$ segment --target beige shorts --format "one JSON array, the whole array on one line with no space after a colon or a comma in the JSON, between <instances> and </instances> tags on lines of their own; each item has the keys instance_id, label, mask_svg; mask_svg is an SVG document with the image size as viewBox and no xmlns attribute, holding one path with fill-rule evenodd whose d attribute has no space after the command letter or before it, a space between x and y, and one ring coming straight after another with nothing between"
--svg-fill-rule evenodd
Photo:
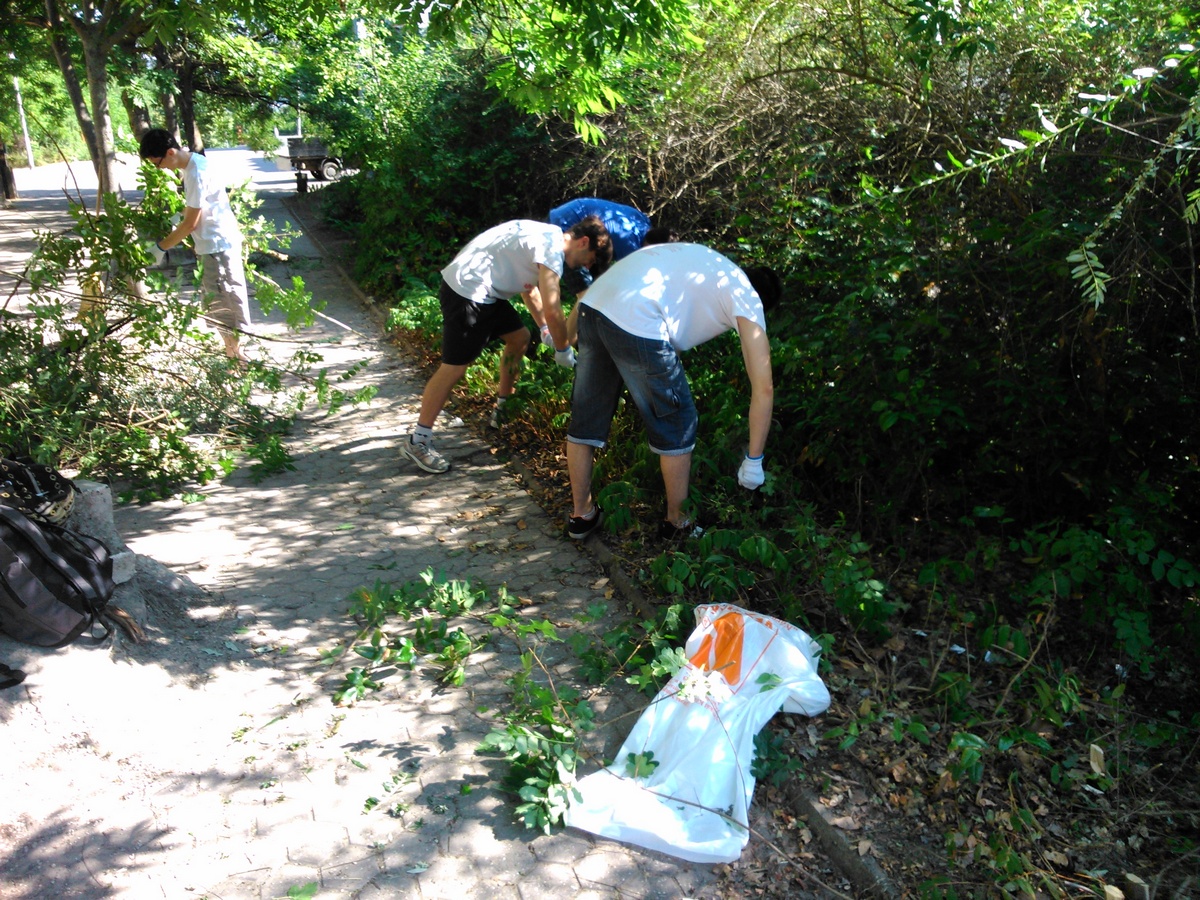
<instances>
[{"instance_id":1,"label":"beige shorts","mask_svg":"<svg viewBox=\"0 0 1200 900\"><path fill-rule=\"evenodd\" d=\"M244 329L250 322L247 286L240 248L234 250L202 255L200 261L202 274L201 287L206 315L222 335Z\"/></svg>"}]
</instances>

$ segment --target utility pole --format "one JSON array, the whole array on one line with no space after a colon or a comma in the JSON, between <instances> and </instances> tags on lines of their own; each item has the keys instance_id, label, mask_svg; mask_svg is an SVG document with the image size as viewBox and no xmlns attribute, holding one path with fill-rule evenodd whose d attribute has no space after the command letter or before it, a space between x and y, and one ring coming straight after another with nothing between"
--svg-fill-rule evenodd
<instances>
[{"instance_id":1,"label":"utility pole","mask_svg":"<svg viewBox=\"0 0 1200 900\"><path fill-rule=\"evenodd\" d=\"M33 153L25 112L23 106L23 101L20 89L18 76L14 74L13 79L19 118L22 129L28 166L32 169L35 165ZM10 60L16 60L15 53L10 52L8 55Z\"/></svg>"}]
</instances>

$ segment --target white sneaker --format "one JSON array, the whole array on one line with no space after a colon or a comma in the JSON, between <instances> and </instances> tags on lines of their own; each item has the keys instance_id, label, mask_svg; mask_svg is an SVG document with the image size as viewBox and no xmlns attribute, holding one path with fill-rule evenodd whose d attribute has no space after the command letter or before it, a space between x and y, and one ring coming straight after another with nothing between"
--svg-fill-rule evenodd
<instances>
[{"instance_id":1,"label":"white sneaker","mask_svg":"<svg viewBox=\"0 0 1200 900\"><path fill-rule=\"evenodd\" d=\"M400 448L400 453L415 463L418 467L427 472L435 474L440 474L449 470L450 464L433 446L431 442L415 443L410 438L403 441Z\"/></svg>"}]
</instances>

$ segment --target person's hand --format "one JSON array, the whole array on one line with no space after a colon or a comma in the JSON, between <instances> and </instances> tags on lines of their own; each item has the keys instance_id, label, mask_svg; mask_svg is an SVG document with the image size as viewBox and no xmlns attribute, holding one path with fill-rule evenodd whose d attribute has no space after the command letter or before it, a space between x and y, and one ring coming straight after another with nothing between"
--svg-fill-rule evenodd
<instances>
[{"instance_id":1,"label":"person's hand","mask_svg":"<svg viewBox=\"0 0 1200 900\"><path fill-rule=\"evenodd\" d=\"M747 455L743 460L738 471L738 482L744 489L755 490L763 484L765 479L763 468L763 457L752 458Z\"/></svg>"},{"instance_id":2,"label":"person's hand","mask_svg":"<svg viewBox=\"0 0 1200 900\"><path fill-rule=\"evenodd\" d=\"M560 365L569 368L574 368L576 360L574 349L569 346L567 348L555 351L555 362Z\"/></svg>"},{"instance_id":3,"label":"person's hand","mask_svg":"<svg viewBox=\"0 0 1200 900\"><path fill-rule=\"evenodd\" d=\"M555 343L548 326L542 326L540 333L541 343L553 350L555 349Z\"/></svg>"},{"instance_id":4,"label":"person's hand","mask_svg":"<svg viewBox=\"0 0 1200 900\"><path fill-rule=\"evenodd\" d=\"M145 246L146 251L151 255L154 261L154 266L161 267L166 259L166 252L161 248L157 242L148 242Z\"/></svg>"}]
</instances>

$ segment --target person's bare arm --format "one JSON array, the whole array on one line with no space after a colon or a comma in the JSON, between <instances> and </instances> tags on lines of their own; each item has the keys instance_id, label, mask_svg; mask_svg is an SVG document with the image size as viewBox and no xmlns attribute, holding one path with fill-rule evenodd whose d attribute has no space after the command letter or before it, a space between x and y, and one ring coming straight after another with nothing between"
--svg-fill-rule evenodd
<instances>
[{"instance_id":1,"label":"person's bare arm","mask_svg":"<svg viewBox=\"0 0 1200 900\"><path fill-rule=\"evenodd\" d=\"M739 316L737 322L744 362L751 386L751 398L749 412L749 434L748 457L759 457L763 455L773 410L773 384L770 343L766 333L760 326L749 320Z\"/></svg>"},{"instance_id":2,"label":"person's bare arm","mask_svg":"<svg viewBox=\"0 0 1200 900\"><path fill-rule=\"evenodd\" d=\"M582 296L582 292L572 307L567 319L567 324L568 340L572 346L577 345L578 339L578 322L580 314L581 304L579 300Z\"/></svg>"},{"instance_id":3,"label":"person's bare arm","mask_svg":"<svg viewBox=\"0 0 1200 900\"><path fill-rule=\"evenodd\" d=\"M529 291L523 292L521 296L536 326L540 329L545 326L546 322L539 288L535 287Z\"/></svg>"},{"instance_id":4,"label":"person's bare arm","mask_svg":"<svg viewBox=\"0 0 1200 900\"><path fill-rule=\"evenodd\" d=\"M570 346L566 320L562 310L559 275L551 269L538 263L539 284L537 289L540 295L545 322L551 333L556 351L564 350Z\"/></svg>"},{"instance_id":5,"label":"person's bare arm","mask_svg":"<svg viewBox=\"0 0 1200 900\"><path fill-rule=\"evenodd\" d=\"M159 248L165 251L177 245L193 232L200 222L201 212L200 208L186 207L182 219L175 229L164 238L158 242Z\"/></svg>"}]
</instances>

